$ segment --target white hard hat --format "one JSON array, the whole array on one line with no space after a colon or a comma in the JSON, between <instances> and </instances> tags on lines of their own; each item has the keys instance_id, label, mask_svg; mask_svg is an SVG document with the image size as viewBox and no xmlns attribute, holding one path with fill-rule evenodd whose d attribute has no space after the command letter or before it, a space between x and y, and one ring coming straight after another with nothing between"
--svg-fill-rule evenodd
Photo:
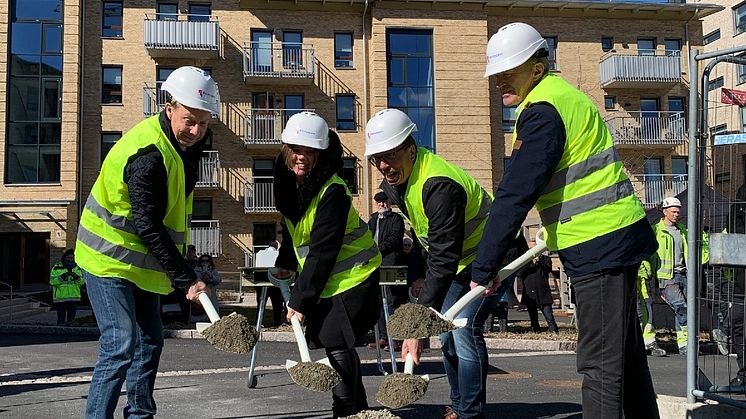
<instances>
[{"instance_id":1,"label":"white hard hat","mask_svg":"<svg viewBox=\"0 0 746 419\"><path fill-rule=\"evenodd\" d=\"M671 207L679 207L679 209L682 205L679 199L678 199L674 197L666 197L662 202L661 209L665 209Z\"/></svg>"},{"instance_id":2,"label":"white hard hat","mask_svg":"<svg viewBox=\"0 0 746 419\"><path fill-rule=\"evenodd\" d=\"M329 144L329 132L328 125L324 119L314 112L304 111L292 115L288 120L282 133L281 138L283 143L288 144L304 146L319 150L324 150L328 148Z\"/></svg>"},{"instance_id":3,"label":"white hard hat","mask_svg":"<svg viewBox=\"0 0 746 419\"><path fill-rule=\"evenodd\" d=\"M168 92L174 100L188 107L207 111L213 114L218 114L220 107L220 97L217 84L210 75L203 70L199 68L191 66L183 66L173 71L162 85L161 89Z\"/></svg>"},{"instance_id":4,"label":"white hard hat","mask_svg":"<svg viewBox=\"0 0 746 419\"><path fill-rule=\"evenodd\" d=\"M375 114L367 123L365 131L366 135L366 140L365 155L369 156L389 151L394 149L405 141L411 133L417 131L417 127L405 113L397 109L385 109Z\"/></svg>"},{"instance_id":5,"label":"white hard hat","mask_svg":"<svg viewBox=\"0 0 746 419\"><path fill-rule=\"evenodd\" d=\"M539 49L549 50L548 44L535 28L525 23L518 22L508 24L500 28L490 39L487 46L486 55L487 63L484 77L488 77L492 75L510 70L519 66L524 63L536 53Z\"/></svg>"}]
</instances>

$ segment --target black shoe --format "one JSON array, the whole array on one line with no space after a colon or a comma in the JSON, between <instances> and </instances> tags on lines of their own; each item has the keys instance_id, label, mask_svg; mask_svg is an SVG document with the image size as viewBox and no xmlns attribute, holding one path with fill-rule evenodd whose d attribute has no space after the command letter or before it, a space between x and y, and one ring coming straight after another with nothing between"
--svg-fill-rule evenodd
<instances>
[{"instance_id":1,"label":"black shoe","mask_svg":"<svg viewBox=\"0 0 746 419\"><path fill-rule=\"evenodd\" d=\"M737 376L732 380L731 380L728 387L729 387L728 391L732 393L746 393L746 380L741 376Z\"/></svg>"}]
</instances>

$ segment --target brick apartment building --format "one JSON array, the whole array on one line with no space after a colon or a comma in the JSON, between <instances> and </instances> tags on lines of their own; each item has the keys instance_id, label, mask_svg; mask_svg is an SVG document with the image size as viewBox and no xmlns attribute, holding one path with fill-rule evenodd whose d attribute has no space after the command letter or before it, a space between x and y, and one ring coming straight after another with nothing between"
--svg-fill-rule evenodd
<instances>
[{"instance_id":1,"label":"brick apartment building","mask_svg":"<svg viewBox=\"0 0 746 419\"><path fill-rule=\"evenodd\" d=\"M496 187L509 160L515 110L502 107L497 90L483 76L487 40L501 25L518 20L534 25L550 41L552 69L590 96L604 115L641 198L648 207L686 183L686 112L689 81L687 51L703 46L703 18L723 8L706 4L501 0L459 1L396 1L154 0L0 0L0 43L9 46L0 61L0 187L0 280L26 290L47 283L49 266L74 243L79 214L108 149L125 132L144 117L158 112L165 101L159 86L174 68L192 64L209 70L219 84L223 106L213 120L211 146L203 158L195 199L192 240L200 252L213 254L220 269L229 275L250 262L252 254L276 235L280 218L272 203L271 176L284 120L301 109L314 109L340 133L347 159L342 174L355 195L354 204L364 218L369 215L380 178L364 158L364 126L370 114L387 107L403 108L418 124L417 141L467 170L486 188Z\"/></svg>"}]
</instances>

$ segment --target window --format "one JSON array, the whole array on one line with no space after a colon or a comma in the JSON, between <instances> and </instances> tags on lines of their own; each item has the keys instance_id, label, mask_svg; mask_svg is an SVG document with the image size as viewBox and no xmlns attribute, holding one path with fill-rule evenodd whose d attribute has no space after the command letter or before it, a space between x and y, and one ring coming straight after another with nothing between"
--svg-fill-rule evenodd
<instances>
[{"instance_id":1,"label":"window","mask_svg":"<svg viewBox=\"0 0 746 419\"><path fill-rule=\"evenodd\" d=\"M5 183L12 184L60 182L61 109L62 60L62 45L63 27L60 0L19 1L11 0L10 5L9 58L8 85L6 99Z\"/></svg>"},{"instance_id":2,"label":"window","mask_svg":"<svg viewBox=\"0 0 746 419\"><path fill-rule=\"evenodd\" d=\"M285 107L283 118L283 128L289 118L293 115L300 112L304 109L304 96L301 94L288 94L284 96L284 109Z\"/></svg>"},{"instance_id":3,"label":"window","mask_svg":"<svg viewBox=\"0 0 746 419\"><path fill-rule=\"evenodd\" d=\"M720 39L721 36L720 29L716 29L716 30L711 32L704 36L704 45L706 45Z\"/></svg>"},{"instance_id":4,"label":"window","mask_svg":"<svg viewBox=\"0 0 746 419\"><path fill-rule=\"evenodd\" d=\"M517 117L517 106L506 106L502 105L502 130L505 132L513 132Z\"/></svg>"},{"instance_id":5,"label":"window","mask_svg":"<svg viewBox=\"0 0 746 419\"><path fill-rule=\"evenodd\" d=\"M334 49L335 68L353 68L353 33L334 33Z\"/></svg>"},{"instance_id":6,"label":"window","mask_svg":"<svg viewBox=\"0 0 746 419\"><path fill-rule=\"evenodd\" d=\"M298 68L303 68L303 61L302 48L303 36L301 31L283 31L283 64L285 68L295 69Z\"/></svg>"},{"instance_id":7,"label":"window","mask_svg":"<svg viewBox=\"0 0 746 419\"><path fill-rule=\"evenodd\" d=\"M123 35L123 6L121 1L103 1L102 24L102 37L110 37L121 38Z\"/></svg>"},{"instance_id":8,"label":"window","mask_svg":"<svg viewBox=\"0 0 746 419\"><path fill-rule=\"evenodd\" d=\"M668 105L669 111L673 114L683 114L685 111L685 101L683 97L668 97Z\"/></svg>"},{"instance_id":9,"label":"window","mask_svg":"<svg viewBox=\"0 0 746 419\"><path fill-rule=\"evenodd\" d=\"M741 122L741 133L746 133L746 107L742 107L740 108Z\"/></svg>"},{"instance_id":10,"label":"window","mask_svg":"<svg viewBox=\"0 0 746 419\"><path fill-rule=\"evenodd\" d=\"M549 48L549 54L548 58L549 62L549 71L555 71L558 69L557 60L557 37L544 37L548 44Z\"/></svg>"},{"instance_id":11,"label":"window","mask_svg":"<svg viewBox=\"0 0 746 419\"><path fill-rule=\"evenodd\" d=\"M195 198L193 201L192 220L212 220L212 199L201 199Z\"/></svg>"},{"instance_id":12,"label":"window","mask_svg":"<svg viewBox=\"0 0 746 419\"><path fill-rule=\"evenodd\" d=\"M253 164L253 174L254 178L259 177L263 177L267 176L272 177L274 170L274 159L254 159Z\"/></svg>"},{"instance_id":13,"label":"window","mask_svg":"<svg viewBox=\"0 0 746 419\"><path fill-rule=\"evenodd\" d=\"M656 50L657 46L656 38L638 38L637 43L638 55L655 55Z\"/></svg>"},{"instance_id":14,"label":"window","mask_svg":"<svg viewBox=\"0 0 746 419\"><path fill-rule=\"evenodd\" d=\"M601 42L602 50L606 52L607 52L613 49L614 48L614 44L613 37L603 37L601 38Z\"/></svg>"},{"instance_id":15,"label":"window","mask_svg":"<svg viewBox=\"0 0 746 419\"><path fill-rule=\"evenodd\" d=\"M394 29L388 29L386 34L387 62L387 107L400 109L407 114L418 127L418 131L412 134L418 145L434 150L436 145L434 115L434 102L433 37L432 30Z\"/></svg>"},{"instance_id":16,"label":"window","mask_svg":"<svg viewBox=\"0 0 746 419\"><path fill-rule=\"evenodd\" d=\"M612 111L616 110L615 107L616 103L616 99L615 96L605 96L604 98L604 102L605 110Z\"/></svg>"},{"instance_id":17,"label":"window","mask_svg":"<svg viewBox=\"0 0 746 419\"><path fill-rule=\"evenodd\" d=\"M733 8L734 22L734 36L746 31L746 2Z\"/></svg>"},{"instance_id":18,"label":"window","mask_svg":"<svg viewBox=\"0 0 746 419\"><path fill-rule=\"evenodd\" d=\"M685 175L688 173L687 162L687 157L672 157L672 169L671 173L674 175Z\"/></svg>"},{"instance_id":19,"label":"window","mask_svg":"<svg viewBox=\"0 0 746 419\"><path fill-rule=\"evenodd\" d=\"M722 76L721 77L708 81L708 90L710 91L723 87L724 83L724 80Z\"/></svg>"},{"instance_id":20,"label":"window","mask_svg":"<svg viewBox=\"0 0 746 419\"><path fill-rule=\"evenodd\" d=\"M156 66L156 104L159 112L168 100L169 96L168 92L161 90L162 85L168 77L176 68L172 67L166 67Z\"/></svg>"},{"instance_id":21,"label":"window","mask_svg":"<svg viewBox=\"0 0 746 419\"><path fill-rule=\"evenodd\" d=\"M336 94L336 128L339 130L356 130L355 109L355 95L343 94Z\"/></svg>"},{"instance_id":22,"label":"window","mask_svg":"<svg viewBox=\"0 0 746 419\"><path fill-rule=\"evenodd\" d=\"M176 21L178 18L178 3L172 3L158 2L156 8L156 19L166 21Z\"/></svg>"},{"instance_id":23,"label":"window","mask_svg":"<svg viewBox=\"0 0 746 419\"><path fill-rule=\"evenodd\" d=\"M278 227L273 223L253 223L253 245L254 253L260 250L267 248L270 241L277 239L277 233Z\"/></svg>"},{"instance_id":24,"label":"window","mask_svg":"<svg viewBox=\"0 0 746 419\"><path fill-rule=\"evenodd\" d=\"M207 3L190 3L189 6L188 21L197 22L209 22L211 15L211 4Z\"/></svg>"},{"instance_id":25,"label":"window","mask_svg":"<svg viewBox=\"0 0 746 419\"><path fill-rule=\"evenodd\" d=\"M746 83L746 65L737 65L737 75L736 84L741 84ZM740 58L742 58L746 59L746 53L744 53L739 55Z\"/></svg>"},{"instance_id":26,"label":"window","mask_svg":"<svg viewBox=\"0 0 746 419\"><path fill-rule=\"evenodd\" d=\"M101 132L101 161L102 163L110 150L119 139L121 138L122 134L121 132Z\"/></svg>"},{"instance_id":27,"label":"window","mask_svg":"<svg viewBox=\"0 0 746 419\"><path fill-rule=\"evenodd\" d=\"M343 166L338 173L339 177L343 179L351 193L351 194L356 195L358 194L358 178L357 174L358 170L358 159L354 157L343 157Z\"/></svg>"},{"instance_id":28,"label":"window","mask_svg":"<svg viewBox=\"0 0 746 419\"><path fill-rule=\"evenodd\" d=\"M122 104L122 66L102 66L102 96L101 100L102 104Z\"/></svg>"},{"instance_id":29,"label":"window","mask_svg":"<svg viewBox=\"0 0 746 419\"><path fill-rule=\"evenodd\" d=\"M681 56L681 39L664 39L664 48L666 56Z\"/></svg>"},{"instance_id":30,"label":"window","mask_svg":"<svg viewBox=\"0 0 746 419\"><path fill-rule=\"evenodd\" d=\"M727 124L720 124L710 128L710 135L714 135L723 134L727 132Z\"/></svg>"}]
</instances>

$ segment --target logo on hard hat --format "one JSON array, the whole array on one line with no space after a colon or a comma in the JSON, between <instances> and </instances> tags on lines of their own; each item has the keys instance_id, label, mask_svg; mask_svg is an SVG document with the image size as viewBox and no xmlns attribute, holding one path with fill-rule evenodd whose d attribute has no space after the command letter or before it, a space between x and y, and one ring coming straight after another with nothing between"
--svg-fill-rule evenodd
<instances>
[{"instance_id":1,"label":"logo on hard hat","mask_svg":"<svg viewBox=\"0 0 746 419\"><path fill-rule=\"evenodd\" d=\"M384 132L384 130L378 130L380 131L369 132L367 133L368 139L372 139L372 136L380 134Z\"/></svg>"}]
</instances>

